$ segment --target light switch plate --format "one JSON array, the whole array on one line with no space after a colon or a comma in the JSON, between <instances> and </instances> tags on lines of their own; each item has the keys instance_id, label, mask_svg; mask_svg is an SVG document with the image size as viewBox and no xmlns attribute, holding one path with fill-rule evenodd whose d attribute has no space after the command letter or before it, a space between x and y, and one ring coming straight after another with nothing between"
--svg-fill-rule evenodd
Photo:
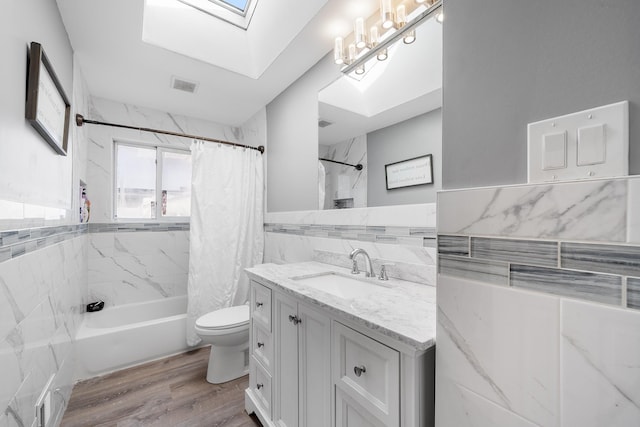
<instances>
[{"instance_id":1,"label":"light switch plate","mask_svg":"<svg viewBox=\"0 0 640 427\"><path fill-rule=\"evenodd\" d=\"M621 176L628 175L629 135L628 101L621 102L528 124L528 182L532 183ZM566 134L566 168L558 167L559 159L555 150L560 148L557 134Z\"/></svg>"}]
</instances>

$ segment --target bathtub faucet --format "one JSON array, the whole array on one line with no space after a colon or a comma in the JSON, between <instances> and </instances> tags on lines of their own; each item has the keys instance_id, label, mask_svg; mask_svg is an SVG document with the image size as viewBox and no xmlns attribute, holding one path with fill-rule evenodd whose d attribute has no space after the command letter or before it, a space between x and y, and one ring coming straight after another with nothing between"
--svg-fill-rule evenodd
<instances>
[{"instance_id":1,"label":"bathtub faucet","mask_svg":"<svg viewBox=\"0 0 640 427\"><path fill-rule=\"evenodd\" d=\"M96 312L102 310L104 307L104 301L100 300L95 302L87 304L86 309L87 312Z\"/></svg>"}]
</instances>

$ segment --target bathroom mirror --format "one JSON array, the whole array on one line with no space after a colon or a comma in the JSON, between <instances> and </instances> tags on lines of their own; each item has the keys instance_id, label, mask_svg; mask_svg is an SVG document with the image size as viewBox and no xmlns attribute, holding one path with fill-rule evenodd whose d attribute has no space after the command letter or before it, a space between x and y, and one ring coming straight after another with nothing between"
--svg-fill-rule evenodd
<instances>
[{"instance_id":1,"label":"bathroom mirror","mask_svg":"<svg viewBox=\"0 0 640 427\"><path fill-rule=\"evenodd\" d=\"M365 73L361 76L343 75L318 93L318 129L319 157L354 165L363 164L362 169L328 161L319 161L319 189L324 188L324 209L378 206L435 202L435 191L441 188L441 143L442 25L432 18L422 23L416 30L416 40L410 44L404 44L401 39L388 49L388 58L384 61L371 60L365 64ZM387 190L385 182L385 165L429 154L433 156L434 184Z\"/></svg>"}]
</instances>

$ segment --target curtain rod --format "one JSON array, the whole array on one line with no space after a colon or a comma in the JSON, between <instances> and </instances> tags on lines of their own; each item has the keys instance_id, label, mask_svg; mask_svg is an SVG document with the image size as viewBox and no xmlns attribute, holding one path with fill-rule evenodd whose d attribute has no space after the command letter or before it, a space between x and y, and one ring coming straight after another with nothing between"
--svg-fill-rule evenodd
<instances>
[{"instance_id":1,"label":"curtain rod","mask_svg":"<svg viewBox=\"0 0 640 427\"><path fill-rule=\"evenodd\" d=\"M319 160L335 163L353 167L357 170L362 170L364 165L360 164L355 165L343 162L330 159L323 158L319 158Z\"/></svg>"},{"instance_id":2,"label":"curtain rod","mask_svg":"<svg viewBox=\"0 0 640 427\"><path fill-rule=\"evenodd\" d=\"M123 128L141 131L168 135L193 139L229 145L256 150L263 154L266 148L262 145L257 147L226 141L205 137L156 129L117 124L86 119L80 114L76 114L75 119L76 125L80 127L84 124L92 124Z\"/></svg>"}]
</instances>

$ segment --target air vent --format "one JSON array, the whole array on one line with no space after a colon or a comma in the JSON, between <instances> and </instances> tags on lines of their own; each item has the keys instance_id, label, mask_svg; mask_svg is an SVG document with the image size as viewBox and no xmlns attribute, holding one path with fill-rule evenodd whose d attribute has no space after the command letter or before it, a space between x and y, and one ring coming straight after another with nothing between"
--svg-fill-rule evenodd
<instances>
[{"instance_id":1,"label":"air vent","mask_svg":"<svg viewBox=\"0 0 640 427\"><path fill-rule=\"evenodd\" d=\"M321 129L322 128L332 125L334 123L324 120L321 119L318 121L318 125Z\"/></svg>"},{"instance_id":2,"label":"air vent","mask_svg":"<svg viewBox=\"0 0 640 427\"><path fill-rule=\"evenodd\" d=\"M171 87L174 89L190 93L195 93L198 87L198 83L189 81L178 77L173 76L171 82Z\"/></svg>"}]
</instances>

